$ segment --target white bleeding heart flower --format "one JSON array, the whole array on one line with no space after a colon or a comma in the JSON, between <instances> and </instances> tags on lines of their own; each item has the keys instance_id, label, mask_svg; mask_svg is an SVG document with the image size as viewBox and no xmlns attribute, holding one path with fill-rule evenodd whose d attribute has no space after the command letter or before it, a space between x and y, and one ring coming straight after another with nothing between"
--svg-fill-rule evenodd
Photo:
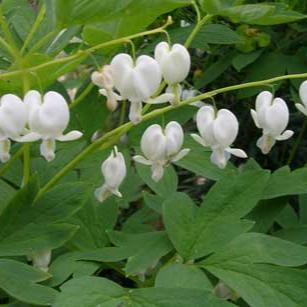
<instances>
[{"instance_id":1,"label":"white bleeding heart flower","mask_svg":"<svg viewBox=\"0 0 307 307\"><path fill-rule=\"evenodd\" d=\"M10 159L10 154L11 140L17 140L24 133L27 120L27 114L26 107L22 100L18 97L12 94L8 94L3 96L0 100L0 161L4 163Z\"/></svg>"},{"instance_id":2,"label":"white bleeding heart flower","mask_svg":"<svg viewBox=\"0 0 307 307\"><path fill-rule=\"evenodd\" d=\"M241 158L247 158L246 154L243 150L230 147L237 137L239 126L237 118L233 113L226 109L221 109L216 113L212 106L203 106L197 111L196 119L197 127L200 135L192 134L193 139L205 147L210 147L212 150L211 161L220 168L224 168L231 155L234 155Z\"/></svg>"},{"instance_id":3,"label":"white bleeding heart flower","mask_svg":"<svg viewBox=\"0 0 307 307\"><path fill-rule=\"evenodd\" d=\"M100 202L102 202L111 195L113 194L119 197L123 197L119 190L121 184L126 176L127 171L124 157L122 153L118 152L116 145L114 149L108 158L102 163L101 170L105 180L104 184L99 188L96 189L95 193L96 199Z\"/></svg>"},{"instance_id":4,"label":"white bleeding heart flower","mask_svg":"<svg viewBox=\"0 0 307 307\"><path fill-rule=\"evenodd\" d=\"M179 87L179 83L185 80L189 73L191 65L191 60L190 55L187 49L183 45L179 44L175 44L171 46L166 42L161 42L156 46L155 51L155 58L159 64L161 69L164 80L165 80L174 96L170 101L172 104L176 104L180 101L181 89L177 87Z\"/></svg>"},{"instance_id":5,"label":"white bleeding heart flower","mask_svg":"<svg viewBox=\"0 0 307 307\"><path fill-rule=\"evenodd\" d=\"M183 144L184 138L184 134L182 128L179 123L172 121L167 124L164 131L160 125L156 124L149 126L145 131L141 139L141 149L144 155L145 156L137 155L133 157L134 161L142 164L151 166L152 174L152 179L157 182L162 178L164 173L164 169L168 163L177 161L181 159L186 155L187 155L190 149L181 149Z\"/></svg>"},{"instance_id":6,"label":"white bleeding heart flower","mask_svg":"<svg viewBox=\"0 0 307 307\"><path fill-rule=\"evenodd\" d=\"M300 111L306 116L307 116L307 80L300 85L299 92L300 98L303 104L298 103L294 105L297 107L296 108Z\"/></svg>"},{"instance_id":7,"label":"white bleeding heart flower","mask_svg":"<svg viewBox=\"0 0 307 307\"><path fill-rule=\"evenodd\" d=\"M273 94L267 91L263 91L257 96L256 101L256 106L255 110L251 110L251 114L256 126L262 130L263 135L257 140L257 145L261 150L263 154L268 154L276 142L277 141L281 141L289 139L295 133L291 130L285 130L288 124L289 120L289 111L287 105L283 99L279 98L274 98Z\"/></svg>"},{"instance_id":8,"label":"white bleeding heart flower","mask_svg":"<svg viewBox=\"0 0 307 307\"><path fill-rule=\"evenodd\" d=\"M68 105L63 96L56 92L51 91L46 93L42 98L40 93L32 90L27 93L24 98L24 102L26 106L28 115L28 123L30 132L17 140L21 142L32 142L41 139L42 141L40 148L41 155L48 161L52 161L55 157L55 141L70 141L75 140L81 137L82 133L78 131L72 131L64 135L64 130L68 127L70 116Z\"/></svg>"},{"instance_id":9,"label":"white bleeding heart flower","mask_svg":"<svg viewBox=\"0 0 307 307\"><path fill-rule=\"evenodd\" d=\"M142 103L150 99L150 98L158 89L162 79L161 71L159 65L156 60L148 56L144 55L141 56L136 59L135 63L130 55L122 53L115 56L110 63L112 70L114 83L115 87L119 92L123 100L124 99L128 99L131 103L129 115L129 119L135 124L141 121Z\"/></svg>"},{"instance_id":10,"label":"white bleeding heart flower","mask_svg":"<svg viewBox=\"0 0 307 307\"><path fill-rule=\"evenodd\" d=\"M52 251L50 250L43 250L43 251L31 254L32 255L27 256L28 260L28 261L32 261L33 267L37 268L45 272L48 272L49 268L49 265L51 261Z\"/></svg>"},{"instance_id":11,"label":"white bleeding heart flower","mask_svg":"<svg viewBox=\"0 0 307 307\"><path fill-rule=\"evenodd\" d=\"M190 70L191 64L191 60L190 55L187 49L183 45L179 44L174 44L171 48L167 42L161 42L156 46L155 51L155 58L158 62L161 68L162 74L165 81L168 85L175 85L185 80Z\"/></svg>"},{"instance_id":12,"label":"white bleeding heart flower","mask_svg":"<svg viewBox=\"0 0 307 307\"><path fill-rule=\"evenodd\" d=\"M107 106L109 110L114 111L115 111L118 105L118 101L122 101L122 97L113 91L114 86L114 82L112 68L110 65L105 65L102 69L101 71L96 71L92 73L91 78L92 82L99 87L100 87L99 93L103 95L107 98Z\"/></svg>"}]
</instances>

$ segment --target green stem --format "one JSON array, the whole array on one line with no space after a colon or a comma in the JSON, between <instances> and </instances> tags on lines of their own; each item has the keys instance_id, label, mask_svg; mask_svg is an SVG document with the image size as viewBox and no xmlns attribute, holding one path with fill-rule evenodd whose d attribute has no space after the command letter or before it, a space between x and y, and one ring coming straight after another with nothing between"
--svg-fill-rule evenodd
<instances>
[{"instance_id":1,"label":"green stem","mask_svg":"<svg viewBox=\"0 0 307 307\"><path fill-rule=\"evenodd\" d=\"M38 197L40 196L52 187L64 176L71 170L81 161L95 151L99 149L105 149L114 144L115 140L116 140L122 135L126 133L135 126L130 122L128 122L113 130L107 133L99 139L87 147L81 152L69 163L60 170L40 191ZM154 118L170 111L184 106L200 100L211 98L219 94L237 90L246 88L257 87L283 80L290 79L294 79L307 78L307 73L302 74L297 74L281 76L269 79L258 81L235 85L222 88L218 89L205 93L196 96L183 101L175 107L171 105L163 108L157 109L149 113L144 115L142 121L146 121Z\"/></svg>"},{"instance_id":2,"label":"green stem","mask_svg":"<svg viewBox=\"0 0 307 307\"><path fill-rule=\"evenodd\" d=\"M10 53L13 58L16 58L16 53L14 49L1 37L0 38L0 44Z\"/></svg>"},{"instance_id":3,"label":"green stem","mask_svg":"<svg viewBox=\"0 0 307 307\"><path fill-rule=\"evenodd\" d=\"M201 19L199 20L191 33L185 43L185 47L189 48L191 44L198 33L204 24L211 20L213 16L211 15L206 15Z\"/></svg>"},{"instance_id":4,"label":"green stem","mask_svg":"<svg viewBox=\"0 0 307 307\"><path fill-rule=\"evenodd\" d=\"M86 97L91 91L94 87L94 84L93 83L89 83L82 93L69 105L70 108L74 108L75 107L85 99Z\"/></svg>"},{"instance_id":5,"label":"green stem","mask_svg":"<svg viewBox=\"0 0 307 307\"><path fill-rule=\"evenodd\" d=\"M290 165L292 163L295 156L297 152L299 146L304 136L305 132L307 128L307 118L305 118L303 126L299 134L299 135L296 140L294 146L293 146L288 159L287 164Z\"/></svg>"},{"instance_id":6,"label":"green stem","mask_svg":"<svg viewBox=\"0 0 307 307\"><path fill-rule=\"evenodd\" d=\"M45 16L46 10L45 6L43 5L39 12L35 21L30 31L25 40L22 48L20 52L21 54L22 55L23 55L25 51L32 39L34 35L38 29L42 22Z\"/></svg>"},{"instance_id":7,"label":"green stem","mask_svg":"<svg viewBox=\"0 0 307 307\"><path fill-rule=\"evenodd\" d=\"M26 185L29 182L31 170L31 165L30 148L31 144L29 143L25 144L24 143L23 160L23 174L22 187Z\"/></svg>"},{"instance_id":8,"label":"green stem","mask_svg":"<svg viewBox=\"0 0 307 307\"><path fill-rule=\"evenodd\" d=\"M166 27L170 25L172 21L169 19L163 26L155 29L142 32L125 37L117 39L96 45L85 50L80 50L74 54L63 58L57 59L26 69L13 71L1 74L0 75L0 79L8 78L25 73L25 72L29 73L33 73L37 71L48 67L54 65L58 64L62 64L76 60L83 57L87 57L91 53L95 52L100 49L114 45L119 44L126 43L130 40L136 38L159 33L163 32Z\"/></svg>"}]
</instances>

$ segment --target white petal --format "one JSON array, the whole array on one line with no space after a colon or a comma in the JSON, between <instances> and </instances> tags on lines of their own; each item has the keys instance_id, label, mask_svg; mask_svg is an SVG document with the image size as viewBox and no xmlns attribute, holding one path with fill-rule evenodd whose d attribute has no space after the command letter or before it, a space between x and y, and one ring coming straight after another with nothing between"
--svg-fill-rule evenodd
<instances>
[{"instance_id":1,"label":"white petal","mask_svg":"<svg viewBox=\"0 0 307 307\"><path fill-rule=\"evenodd\" d=\"M51 259L51 250L42 250L44 251L36 252L29 256L29 257L33 263L33 266L45 272L48 272L49 266Z\"/></svg>"},{"instance_id":2,"label":"white petal","mask_svg":"<svg viewBox=\"0 0 307 307\"><path fill-rule=\"evenodd\" d=\"M153 161L163 160L165 159L166 149L166 137L163 133L161 126L155 124L153 125L152 125L147 128L142 136L141 141L141 149L145 156L148 160Z\"/></svg>"},{"instance_id":3,"label":"white petal","mask_svg":"<svg viewBox=\"0 0 307 307\"><path fill-rule=\"evenodd\" d=\"M268 135L263 135L263 136L259 138L256 144L258 148L260 148L263 154L265 154L265 155L269 153L276 142L275 139Z\"/></svg>"},{"instance_id":4,"label":"white petal","mask_svg":"<svg viewBox=\"0 0 307 307\"><path fill-rule=\"evenodd\" d=\"M285 132L280 135L281 136L276 137L276 140L281 141L287 140L288 139L292 137L294 133L294 131L290 130L285 130L287 131L283 131Z\"/></svg>"},{"instance_id":5,"label":"white petal","mask_svg":"<svg viewBox=\"0 0 307 307\"><path fill-rule=\"evenodd\" d=\"M130 121L135 125L141 122L142 118L142 102L131 102L130 104L129 117Z\"/></svg>"},{"instance_id":6,"label":"white petal","mask_svg":"<svg viewBox=\"0 0 307 307\"><path fill-rule=\"evenodd\" d=\"M173 101L175 96L174 95L174 94L169 93L165 93L161 95L152 99L150 99L146 101L145 102L149 104L160 104Z\"/></svg>"},{"instance_id":7,"label":"white petal","mask_svg":"<svg viewBox=\"0 0 307 307\"><path fill-rule=\"evenodd\" d=\"M307 80L305 81L300 85L299 92L300 98L304 105L307 107Z\"/></svg>"},{"instance_id":8,"label":"white petal","mask_svg":"<svg viewBox=\"0 0 307 307\"><path fill-rule=\"evenodd\" d=\"M226 151L231 154L237 157L242 158L246 158L248 157L246 153L243 150L235 148L227 148Z\"/></svg>"},{"instance_id":9,"label":"white petal","mask_svg":"<svg viewBox=\"0 0 307 307\"><path fill-rule=\"evenodd\" d=\"M190 151L190 149L186 148L184 149L183 149L171 159L172 162L176 162L180 160L186 156Z\"/></svg>"},{"instance_id":10,"label":"white petal","mask_svg":"<svg viewBox=\"0 0 307 307\"><path fill-rule=\"evenodd\" d=\"M263 127L260 127L258 120L257 113L255 110L251 109L250 112L254 122L257 128L261 128Z\"/></svg>"},{"instance_id":11,"label":"white petal","mask_svg":"<svg viewBox=\"0 0 307 307\"><path fill-rule=\"evenodd\" d=\"M102 202L108 198L111 194L110 190L108 189L107 185L103 184L105 185L103 185L99 188L96 189L94 193L96 198L99 202Z\"/></svg>"},{"instance_id":12,"label":"white petal","mask_svg":"<svg viewBox=\"0 0 307 307\"><path fill-rule=\"evenodd\" d=\"M190 136L198 143L203 146L206 147L208 147L209 146L202 137L197 134L191 134Z\"/></svg>"},{"instance_id":13,"label":"white petal","mask_svg":"<svg viewBox=\"0 0 307 307\"><path fill-rule=\"evenodd\" d=\"M274 98L272 93L268 91L263 91L257 96L256 101L257 123L258 122L258 127L264 128L266 124L266 117L265 119L266 110L272 105L273 99Z\"/></svg>"},{"instance_id":14,"label":"white petal","mask_svg":"<svg viewBox=\"0 0 307 307\"><path fill-rule=\"evenodd\" d=\"M167 156L171 156L177 154L180 150L183 144L184 136L183 130L181 126L178 122L172 121L167 124L165 128L166 144L166 152Z\"/></svg>"},{"instance_id":15,"label":"white petal","mask_svg":"<svg viewBox=\"0 0 307 307\"><path fill-rule=\"evenodd\" d=\"M279 98L275 98L271 106L267 108L266 112L265 113L265 122L266 122L265 126L266 130L268 130L273 137L279 136L286 128L288 124L289 118L289 111L287 105L283 99Z\"/></svg>"},{"instance_id":16,"label":"white petal","mask_svg":"<svg viewBox=\"0 0 307 307\"><path fill-rule=\"evenodd\" d=\"M307 116L307 108L303 105L299 103L295 104L296 108L306 116Z\"/></svg>"},{"instance_id":17,"label":"white petal","mask_svg":"<svg viewBox=\"0 0 307 307\"><path fill-rule=\"evenodd\" d=\"M62 135L56 138L57 140L62 141L71 141L81 138L83 135L84 134L79 131L74 130L64 135Z\"/></svg>"},{"instance_id":18,"label":"white petal","mask_svg":"<svg viewBox=\"0 0 307 307\"><path fill-rule=\"evenodd\" d=\"M0 161L3 163L7 162L10 158L10 152L11 144L10 140L7 139L5 140L0 141Z\"/></svg>"},{"instance_id":19,"label":"white petal","mask_svg":"<svg viewBox=\"0 0 307 307\"><path fill-rule=\"evenodd\" d=\"M238 121L236 117L233 113L226 109L222 109L218 111L217 116L213 123L213 129L214 137L220 146L225 148L229 146L233 143L237 136L239 127Z\"/></svg>"},{"instance_id":20,"label":"white petal","mask_svg":"<svg viewBox=\"0 0 307 307\"><path fill-rule=\"evenodd\" d=\"M43 157L49 162L51 162L55 157L55 151L56 147L55 140L51 139L47 139L49 140L43 140L40 146L40 152Z\"/></svg>"},{"instance_id":21,"label":"white petal","mask_svg":"<svg viewBox=\"0 0 307 307\"><path fill-rule=\"evenodd\" d=\"M216 165L221 169L224 169L226 166L228 159L229 161L230 155L230 154L222 149L213 149L213 151L210 158L211 158L211 162Z\"/></svg>"},{"instance_id":22,"label":"white petal","mask_svg":"<svg viewBox=\"0 0 307 307\"><path fill-rule=\"evenodd\" d=\"M144 156L139 155L135 155L134 157L133 155L133 160L138 163L145 165L149 165L148 166L152 165L152 162L143 157Z\"/></svg>"},{"instance_id":23,"label":"white petal","mask_svg":"<svg viewBox=\"0 0 307 307\"><path fill-rule=\"evenodd\" d=\"M152 173L152 180L156 182L159 182L162 178L164 174L164 169L163 165L162 165L158 163L157 164L153 164L151 167Z\"/></svg>"},{"instance_id":24,"label":"white petal","mask_svg":"<svg viewBox=\"0 0 307 307\"><path fill-rule=\"evenodd\" d=\"M23 143L32 142L38 141L38 140L42 138L43 137L39 134L35 132L31 132L27 134L18 138L14 138L15 141Z\"/></svg>"},{"instance_id":25,"label":"white petal","mask_svg":"<svg viewBox=\"0 0 307 307\"><path fill-rule=\"evenodd\" d=\"M198 111L196 115L196 122L198 130L201 136L204 140L206 144L211 145L215 144L216 143L213 132L213 122L215 118L215 112L213 107L211 106L202 106Z\"/></svg>"}]
</instances>

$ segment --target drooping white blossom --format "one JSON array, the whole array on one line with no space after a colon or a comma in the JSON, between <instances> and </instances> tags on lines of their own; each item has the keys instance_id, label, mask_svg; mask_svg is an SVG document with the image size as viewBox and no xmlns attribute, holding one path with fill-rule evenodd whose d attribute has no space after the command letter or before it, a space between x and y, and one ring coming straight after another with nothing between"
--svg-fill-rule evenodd
<instances>
[{"instance_id":1,"label":"drooping white blossom","mask_svg":"<svg viewBox=\"0 0 307 307\"><path fill-rule=\"evenodd\" d=\"M243 150L230 147L237 137L239 126L237 118L233 113L226 109L222 109L216 112L212 106L203 106L198 111L196 117L197 128L200 134L192 134L193 139L205 147L210 147L212 151L211 157L211 161L220 168L224 168L232 155L242 158L246 158L247 156Z\"/></svg>"},{"instance_id":2,"label":"drooping white blossom","mask_svg":"<svg viewBox=\"0 0 307 307\"><path fill-rule=\"evenodd\" d=\"M251 114L256 126L262 130L262 136L257 140L257 145L261 150L263 154L268 154L276 142L277 141L281 141L289 139L295 133L291 130L285 130L288 124L289 120L289 111L287 105L283 99L279 98L274 98L273 94L267 91L263 91L257 96L256 101L256 106L255 110L251 110Z\"/></svg>"},{"instance_id":3,"label":"drooping white blossom","mask_svg":"<svg viewBox=\"0 0 307 307\"><path fill-rule=\"evenodd\" d=\"M111 65L104 65L101 71L96 71L92 73L91 78L92 82L99 87L100 87L99 93L103 95L107 98L107 105L108 109L112 111L116 110L119 101L123 100L121 96L114 92L113 87L114 89L114 79Z\"/></svg>"},{"instance_id":4,"label":"drooping white blossom","mask_svg":"<svg viewBox=\"0 0 307 307\"><path fill-rule=\"evenodd\" d=\"M122 99L127 99L131 102L129 115L129 119L135 124L141 121L142 114L141 116L142 108L142 102L150 99L150 98L158 89L162 79L161 71L159 65L156 60L146 55L143 55L137 58L135 62L130 55L122 53L117 55L112 59L111 64L114 85L121 95Z\"/></svg>"},{"instance_id":5,"label":"drooping white blossom","mask_svg":"<svg viewBox=\"0 0 307 307\"><path fill-rule=\"evenodd\" d=\"M190 70L191 64L191 60L190 55L187 49L183 45L179 44L175 44L171 46L166 42L161 42L156 46L155 51L155 58L158 62L160 66L164 80L168 85L166 92L171 92L175 96L169 101L173 104L176 104L180 98L181 92L180 82L184 81L188 74Z\"/></svg>"},{"instance_id":6,"label":"drooping white blossom","mask_svg":"<svg viewBox=\"0 0 307 307\"><path fill-rule=\"evenodd\" d=\"M78 131L72 131L64 135L63 134L69 123L70 114L68 105L63 96L56 92L52 91L48 92L42 97L40 93L37 91L32 90L27 93L24 98L24 102L27 109L28 121L30 132L17 140L21 142L32 142L41 139L42 143L40 149L41 154L47 161L51 161L55 158L56 140L61 141L70 141L75 140L81 137L82 133Z\"/></svg>"},{"instance_id":7,"label":"drooping white blossom","mask_svg":"<svg viewBox=\"0 0 307 307\"><path fill-rule=\"evenodd\" d=\"M160 125L156 124L149 126L145 131L141 139L141 149L144 156L138 155L133 157L134 161L142 164L151 166L152 174L152 179L157 182L163 177L164 172L164 168L171 162L175 162L179 160L189 153L189 149L181 149L183 144L184 138L184 134L182 128L179 123L172 121L167 124L164 131Z\"/></svg>"},{"instance_id":8,"label":"drooping white blossom","mask_svg":"<svg viewBox=\"0 0 307 307\"><path fill-rule=\"evenodd\" d=\"M100 202L102 202L111 195L114 194L115 196L122 197L122 195L119 190L119 188L125 177L127 172L126 167L125 161L124 157L122 153L118 152L116 145L114 149L108 158L102 163L101 167L101 171L103 176L105 180L104 184L99 188L96 189L95 193L96 199Z\"/></svg>"},{"instance_id":9,"label":"drooping white blossom","mask_svg":"<svg viewBox=\"0 0 307 307\"><path fill-rule=\"evenodd\" d=\"M307 116L307 80L300 85L299 91L299 95L302 102L302 104L299 103L295 104L296 108L300 111L306 116Z\"/></svg>"},{"instance_id":10,"label":"drooping white blossom","mask_svg":"<svg viewBox=\"0 0 307 307\"><path fill-rule=\"evenodd\" d=\"M15 140L19 138L24 132L26 124L27 119L27 115L26 108L23 102L20 98L12 94L8 94L3 96L0 100L0 161L4 163L10 159L10 154L11 140Z\"/></svg>"},{"instance_id":11,"label":"drooping white blossom","mask_svg":"<svg viewBox=\"0 0 307 307\"><path fill-rule=\"evenodd\" d=\"M28 261L32 261L33 267L37 268L45 272L48 272L49 268L50 260L51 262L52 251L50 250L42 250L44 251L37 252L27 256L28 260Z\"/></svg>"}]
</instances>

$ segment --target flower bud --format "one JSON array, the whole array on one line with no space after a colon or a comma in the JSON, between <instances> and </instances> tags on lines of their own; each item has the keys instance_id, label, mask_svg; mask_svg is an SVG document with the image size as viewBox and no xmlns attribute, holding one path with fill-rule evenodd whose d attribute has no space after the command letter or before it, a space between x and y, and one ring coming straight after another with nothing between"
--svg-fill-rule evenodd
<instances>
[{"instance_id":1,"label":"flower bud","mask_svg":"<svg viewBox=\"0 0 307 307\"><path fill-rule=\"evenodd\" d=\"M103 95L107 98L107 106L110 111L115 111L118 105L118 101L122 100L122 97L118 95L113 91L114 83L112 68L110 65L105 65L102 69L101 71L96 71L92 73L91 78L92 82L96 85L101 88L98 92Z\"/></svg>"},{"instance_id":2,"label":"flower bud","mask_svg":"<svg viewBox=\"0 0 307 307\"><path fill-rule=\"evenodd\" d=\"M155 51L155 58L158 62L160 66L162 73L164 79L166 83L170 85L174 85L183 81L187 76L190 70L191 62L190 55L187 49L183 45L179 44L174 44L171 48L167 42L161 42L156 46Z\"/></svg>"},{"instance_id":3,"label":"flower bud","mask_svg":"<svg viewBox=\"0 0 307 307\"><path fill-rule=\"evenodd\" d=\"M152 174L152 179L157 182L162 178L164 173L164 169L169 162L175 162L183 158L189 151L189 149L181 149L183 144L184 134L181 126L177 122L173 121L168 123L164 131L160 125L155 124L148 127L145 131L141 139L141 149L145 157L138 155L133 157L134 161L142 164L151 166Z\"/></svg>"},{"instance_id":4,"label":"flower bud","mask_svg":"<svg viewBox=\"0 0 307 307\"><path fill-rule=\"evenodd\" d=\"M200 135L194 134L191 135L194 139L196 141L205 147L210 147L212 150L211 159L212 163L216 164L219 168L225 168L227 162L230 158L231 154L245 159L247 156L243 150L230 147L237 137L238 131L238 123L237 119L233 113L226 109L221 109L215 115L215 109L211 106L202 106L197 113L196 119L198 131L199 131Z\"/></svg>"},{"instance_id":5,"label":"flower bud","mask_svg":"<svg viewBox=\"0 0 307 307\"><path fill-rule=\"evenodd\" d=\"M10 146L11 144L10 139L15 140L19 138L25 129L27 118L27 113L26 108L24 104L20 98L12 94L8 94L3 96L0 100L0 162L7 162L10 158Z\"/></svg>"},{"instance_id":6,"label":"flower bud","mask_svg":"<svg viewBox=\"0 0 307 307\"><path fill-rule=\"evenodd\" d=\"M299 104L295 104L295 105L299 111L300 111L305 115L307 116L307 80L300 85L299 91L299 95L301 100L303 104L297 103Z\"/></svg>"},{"instance_id":7,"label":"flower bud","mask_svg":"<svg viewBox=\"0 0 307 307\"><path fill-rule=\"evenodd\" d=\"M102 202L112 194L113 194L119 197L123 197L119 190L119 187L123 181L126 175L126 166L124 157L122 153L118 152L117 147L114 147L114 149L108 158L103 162L101 167L101 171L104 177L105 181L103 185L95 191L95 195L98 201Z\"/></svg>"},{"instance_id":8,"label":"flower bud","mask_svg":"<svg viewBox=\"0 0 307 307\"><path fill-rule=\"evenodd\" d=\"M121 53L115 56L111 62L111 66L113 74L115 88L118 90L123 99L128 99L131 103L129 117L132 122L137 123L141 120L142 101L143 102L147 100L158 90L162 78L159 65L155 59L145 55L139 56L134 64L134 62L130 55Z\"/></svg>"},{"instance_id":9,"label":"flower bud","mask_svg":"<svg viewBox=\"0 0 307 307\"><path fill-rule=\"evenodd\" d=\"M251 110L251 114L256 126L262 130L263 135L257 140L257 145L261 150L263 154L268 154L276 142L289 139L295 133L290 130L285 130L288 124L289 120L289 111L287 105L283 99L279 98L274 98L272 94L267 91L263 91L257 96L256 101L256 110Z\"/></svg>"},{"instance_id":10,"label":"flower bud","mask_svg":"<svg viewBox=\"0 0 307 307\"><path fill-rule=\"evenodd\" d=\"M17 140L21 142L30 142L42 139L42 143L40 147L42 156L44 156L47 161L52 161L55 157L55 140L64 141L68 141L75 140L81 137L82 133L78 131L72 131L65 135L63 135L64 130L67 128L70 117L69 108L63 96L55 92L49 92L45 94L43 98L38 91L29 91L24 98L24 102L26 106L28 115L28 124L31 132Z\"/></svg>"},{"instance_id":11,"label":"flower bud","mask_svg":"<svg viewBox=\"0 0 307 307\"><path fill-rule=\"evenodd\" d=\"M32 261L33 265L33 267L37 268L45 272L48 272L51 259L52 251L50 250L43 250L43 251L35 253L32 254L27 257L29 261Z\"/></svg>"}]
</instances>

